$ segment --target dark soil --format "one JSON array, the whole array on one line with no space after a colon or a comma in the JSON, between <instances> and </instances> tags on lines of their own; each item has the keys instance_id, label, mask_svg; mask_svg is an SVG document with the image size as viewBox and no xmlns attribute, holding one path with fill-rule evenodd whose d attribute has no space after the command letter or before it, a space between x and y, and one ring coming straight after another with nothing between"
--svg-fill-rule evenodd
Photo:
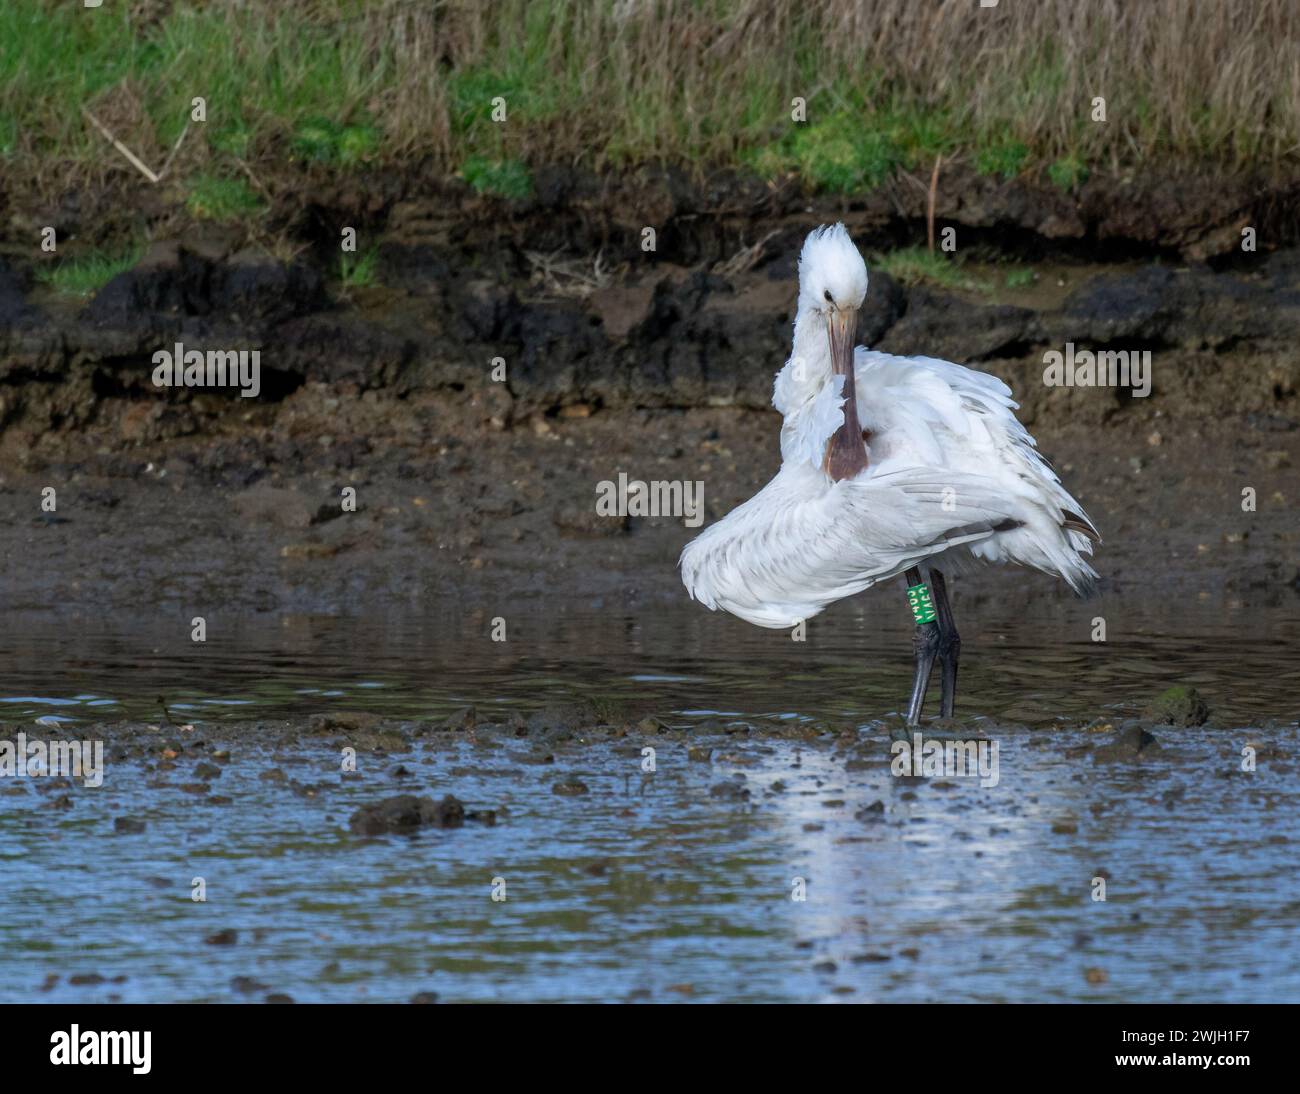
<instances>
[{"instance_id":1,"label":"dark soil","mask_svg":"<svg viewBox=\"0 0 1300 1094\"><path fill-rule=\"evenodd\" d=\"M777 469L779 419L769 407L772 376L788 352L798 246L809 226L842 214L866 250L915 232L924 202L907 188L834 207L730 177L699 187L663 171L610 181L543 171L535 201L508 207L456 190L375 178L354 190L315 194L309 213L277 212L305 252L284 264L227 229L209 227L154 245L140 264L82 304L37 286L34 258L13 245L0 265L0 489L6 609L109 609L220 603L230 611L354 611L420 603L442 594L538 595L576 595L679 598L675 556L692 534L679 519L596 516L596 484L619 477L702 481L708 523L748 496ZM1113 590L1229 589L1263 598L1293 597L1300 578L1295 468L1300 462L1300 250L1283 250L1294 194L1243 182L1217 190L1194 182L1118 196L1122 183L1097 179L1073 199L1049 188L952 175L942 189L941 217L1037 266L1038 283L1016 293L943 292L874 274L859 336L870 346L967 362L1006 378L1022 404L1022 417L1105 536L1096 565ZM180 341L188 347L261 350L261 397L152 385L152 353ZM1154 387L1148 399L1124 389L1045 387L1042 352L1064 345L1152 351ZM380 250L379 287L345 292L332 278L340 225L355 224ZM1257 254L1232 256L1243 219L1278 228ZM654 255L639 250L641 224L664 224ZM92 236L89 199L73 228ZM537 258L563 248L568 267ZM343 509L344 489L356 490L356 512ZM491 379L495 358L505 361L505 382ZM56 490L57 508L41 507L45 488ZM1248 487L1257 511L1242 511Z\"/></svg>"}]
</instances>

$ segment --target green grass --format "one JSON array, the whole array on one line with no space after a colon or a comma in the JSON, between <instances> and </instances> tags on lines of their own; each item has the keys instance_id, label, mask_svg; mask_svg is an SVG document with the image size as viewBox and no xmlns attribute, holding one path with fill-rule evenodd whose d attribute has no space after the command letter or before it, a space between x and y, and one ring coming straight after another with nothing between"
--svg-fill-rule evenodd
<instances>
[{"instance_id":1,"label":"green grass","mask_svg":"<svg viewBox=\"0 0 1300 1094\"><path fill-rule=\"evenodd\" d=\"M904 285L930 284L942 288L968 291L987 292L991 289L986 283L966 276L956 262L942 252L931 252L923 247L913 247L876 255L873 268L883 271Z\"/></svg>"},{"instance_id":2,"label":"green grass","mask_svg":"<svg viewBox=\"0 0 1300 1094\"><path fill-rule=\"evenodd\" d=\"M1017 140L1003 140L991 143L977 150L976 155L976 168L979 173L987 175L997 175L1009 180L1015 177L1019 174L1030 154L1028 146Z\"/></svg>"},{"instance_id":3,"label":"green grass","mask_svg":"<svg viewBox=\"0 0 1300 1094\"><path fill-rule=\"evenodd\" d=\"M116 276L132 268L139 260L143 251L138 247L125 252L112 253L96 252L46 267L39 272L38 279L60 293L78 297L89 297L94 295Z\"/></svg>"},{"instance_id":4,"label":"green grass","mask_svg":"<svg viewBox=\"0 0 1300 1094\"><path fill-rule=\"evenodd\" d=\"M241 179L209 175L202 175L190 180L186 208L195 218L222 221L237 220L259 212L263 204L251 187Z\"/></svg>"},{"instance_id":5,"label":"green grass","mask_svg":"<svg viewBox=\"0 0 1300 1094\"><path fill-rule=\"evenodd\" d=\"M344 252L340 256L338 276L340 286L345 290L375 287L377 283L378 248L372 248L360 254Z\"/></svg>"},{"instance_id":6,"label":"green grass","mask_svg":"<svg viewBox=\"0 0 1300 1094\"><path fill-rule=\"evenodd\" d=\"M517 200L528 198L533 192L532 174L523 163L515 160L494 160L479 156L472 156L462 165L460 173L475 191L485 195Z\"/></svg>"},{"instance_id":7,"label":"green grass","mask_svg":"<svg viewBox=\"0 0 1300 1094\"><path fill-rule=\"evenodd\" d=\"M304 159L317 163L353 166L373 160L380 148L380 133L374 126L367 124L342 126L327 118L317 117L299 122L292 143L294 153Z\"/></svg>"},{"instance_id":8,"label":"green grass","mask_svg":"<svg viewBox=\"0 0 1300 1094\"><path fill-rule=\"evenodd\" d=\"M218 0L202 8L178 4L155 25L140 29L122 4L93 10L55 0L8 0L0 9L0 115L11 111L36 133L41 149L86 162L103 160L103 139L87 127L78 110L102 94L127 84L144 107L155 144L165 148L181 133L195 93L208 100L208 121L193 129L193 135L230 154L245 155L259 142L268 146L323 117L332 126L330 156L343 164L360 162L378 147L381 137L357 104L401 79L392 47L374 51L374 43L354 25L318 26L320 15L355 10L355 5L291 2L253 10ZM140 133L119 133L125 144L140 151Z\"/></svg>"},{"instance_id":9,"label":"green grass","mask_svg":"<svg viewBox=\"0 0 1300 1094\"><path fill-rule=\"evenodd\" d=\"M222 116L219 121L206 123L209 127L206 132L209 145L222 158L241 160L249 156L253 145L254 133L252 127L240 116Z\"/></svg>"},{"instance_id":10,"label":"green grass","mask_svg":"<svg viewBox=\"0 0 1300 1094\"><path fill-rule=\"evenodd\" d=\"M1053 184L1062 190L1069 191L1074 190L1088 178L1089 170L1077 157L1068 156L1057 160L1048 166L1047 171L1048 177Z\"/></svg>"},{"instance_id":11,"label":"green grass","mask_svg":"<svg viewBox=\"0 0 1300 1094\"><path fill-rule=\"evenodd\" d=\"M797 172L819 189L843 193L873 189L885 181L902 160L902 152L890 133L864 126L858 118L845 112L833 114L821 121L795 124L789 135L756 151L748 161L761 173L770 176L789 171Z\"/></svg>"},{"instance_id":12,"label":"green grass","mask_svg":"<svg viewBox=\"0 0 1300 1094\"><path fill-rule=\"evenodd\" d=\"M1036 280L1035 270L1028 268L1019 268L1008 271L1005 278L1006 287L1010 289L1024 288L1033 285Z\"/></svg>"}]
</instances>

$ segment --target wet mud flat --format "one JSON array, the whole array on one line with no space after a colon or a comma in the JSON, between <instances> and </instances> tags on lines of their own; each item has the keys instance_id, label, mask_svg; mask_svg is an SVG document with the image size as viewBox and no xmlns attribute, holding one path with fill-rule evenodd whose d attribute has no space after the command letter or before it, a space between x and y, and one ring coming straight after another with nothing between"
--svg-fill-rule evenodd
<instances>
[{"instance_id":1,"label":"wet mud flat","mask_svg":"<svg viewBox=\"0 0 1300 1094\"><path fill-rule=\"evenodd\" d=\"M1141 717L1060 718L1029 725L978 716L922 726L922 734L997 744L996 781L953 772L918 776L895 773L901 721L631 714L594 704L464 710L421 721L342 710L300 718L170 724L160 721L8 726L0 735L102 740L106 764L101 787L55 776L1 779L0 844L6 875L0 938L11 955L0 988L5 999L266 1001L633 999L1283 1000L1300 993L1300 961L1290 943L1299 902L1291 876L1300 829L1296 782L1300 726L1294 719L1247 724L1214 717L1184 688ZM76 919L76 939L47 927Z\"/></svg>"},{"instance_id":2,"label":"wet mud flat","mask_svg":"<svg viewBox=\"0 0 1300 1094\"><path fill-rule=\"evenodd\" d=\"M463 396L438 405L364 400L344 420L338 399L318 391L295 399L293 422L240 437L183 439L126 452L104 451L92 437L27 467L15 461L0 476L0 503L13 519L0 525L0 549L10 561L0 593L12 612L122 614L153 605L186 642L190 617L432 608L451 594L494 614L509 615L522 600L612 597L626 604L685 604L675 561L687 540L762 487L780 465L776 413L730 410L603 412L584 418L557 417L507 431L465 426ZM1228 596L1274 606L1295 601L1300 592L1300 532L1294 519L1300 429L1206 422L1189 431L1156 418L1137 430L1069 425L1039 435L1040 445L1103 533L1096 560L1106 592L1118 595ZM699 527L687 526L682 516L602 516L596 506L602 483L617 483L621 474L644 482L699 483L703 501ZM988 570L963 579L963 588L986 595L1056 595L1049 579ZM57 490L57 512L40 509L46 488ZM344 489L355 490L356 511L343 509ZM1252 512L1242 506L1246 489L1255 500Z\"/></svg>"}]
</instances>

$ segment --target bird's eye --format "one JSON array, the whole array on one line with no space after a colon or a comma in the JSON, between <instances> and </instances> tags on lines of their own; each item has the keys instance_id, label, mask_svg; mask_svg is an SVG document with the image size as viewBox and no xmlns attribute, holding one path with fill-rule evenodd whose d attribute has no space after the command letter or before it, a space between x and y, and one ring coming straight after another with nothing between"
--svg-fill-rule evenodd
<instances>
[{"instance_id":1,"label":"bird's eye","mask_svg":"<svg viewBox=\"0 0 1300 1094\"><path fill-rule=\"evenodd\" d=\"M825 300L829 302L833 302L832 294L830 293L829 289L824 291L824 296Z\"/></svg>"}]
</instances>

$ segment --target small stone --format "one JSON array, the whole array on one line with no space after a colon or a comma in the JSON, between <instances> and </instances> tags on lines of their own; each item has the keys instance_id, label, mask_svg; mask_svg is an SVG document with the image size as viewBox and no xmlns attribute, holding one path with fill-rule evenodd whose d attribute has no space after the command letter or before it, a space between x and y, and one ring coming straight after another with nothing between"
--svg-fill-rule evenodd
<instances>
[{"instance_id":1,"label":"small stone","mask_svg":"<svg viewBox=\"0 0 1300 1094\"><path fill-rule=\"evenodd\" d=\"M563 532L580 536L593 537L616 536L624 534L631 525L627 515L606 516L597 512L594 507L589 504L584 506L576 505L562 506L554 511L552 518L553 524Z\"/></svg>"},{"instance_id":2,"label":"small stone","mask_svg":"<svg viewBox=\"0 0 1300 1094\"><path fill-rule=\"evenodd\" d=\"M448 716L441 727L445 730L467 732L472 731L476 728L478 720L476 707L470 706L461 709Z\"/></svg>"},{"instance_id":3,"label":"small stone","mask_svg":"<svg viewBox=\"0 0 1300 1094\"><path fill-rule=\"evenodd\" d=\"M552 787L553 793L561 795L572 796L583 795L589 793L589 789L587 785L581 781L576 779L557 781Z\"/></svg>"},{"instance_id":4,"label":"small stone","mask_svg":"<svg viewBox=\"0 0 1300 1094\"><path fill-rule=\"evenodd\" d=\"M394 796L358 809L349 820L351 831L364 835L411 832L421 827L455 828L463 825L466 815L463 803L451 795L446 795L440 803L429 797L418 797L408 794Z\"/></svg>"},{"instance_id":5,"label":"small stone","mask_svg":"<svg viewBox=\"0 0 1300 1094\"><path fill-rule=\"evenodd\" d=\"M309 721L309 729L313 734L336 732L350 733L374 729L381 721L381 716L366 712L339 711L312 715Z\"/></svg>"},{"instance_id":6,"label":"small stone","mask_svg":"<svg viewBox=\"0 0 1300 1094\"><path fill-rule=\"evenodd\" d=\"M1096 748L1093 753L1094 761L1109 762L1137 759L1146 755L1159 753L1158 739L1139 725L1131 724L1119 730L1113 740Z\"/></svg>"},{"instance_id":7,"label":"small stone","mask_svg":"<svg viewBox=\"0 0 1300 1094\"><path fill-rule=\"evenodd\" d=\"M879 821L884 819L885 807L883 801L877 800L854 813L855 819L862 821Z\"/></svg>"},{"instance_id":8,"label":"small stone","mask_svg":"<svg viewBox=\"0 0 1300 1094\"><path fill-rule=\"evenodd\" d=\"M334 556L341 549L338 545L318 543L299 543L282 546L280 556L287 559L301 560L322 559Z\"/></svg>"},{"instance_id":9,"label":"small stone","mask_svg":"<svg viewBox=\"0 0 1300 1094\"><path fill-rule=\"evenodd\" d=\"M227 928L214 933L208 936L204 939L205 943L211 945L233 945L237 943L238 939L238 932L234 929Z\"/></svg>"}]
</instances>

